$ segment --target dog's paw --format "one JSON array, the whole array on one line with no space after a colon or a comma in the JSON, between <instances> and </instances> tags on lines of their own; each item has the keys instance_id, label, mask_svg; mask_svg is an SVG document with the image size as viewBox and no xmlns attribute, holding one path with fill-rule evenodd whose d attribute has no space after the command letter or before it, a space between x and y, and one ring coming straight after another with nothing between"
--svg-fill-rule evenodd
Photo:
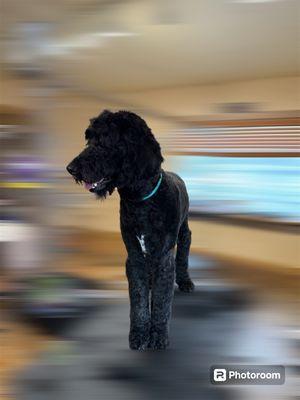
<instances>
[{"instance_id":1,"label":"dog's paw","mask_svg":"<svg viewBox=\"0 0 300 400\"><path fill-rule=\"evenodd\" d=\"M148 348L154 350L162 350L166 349L169 345L169 341L168 334L167 332L160 332L153 329L152 329L150 333L150 339L149 343Z\"/></svg>"},{"instance_id":2,"label":"dog's paw","mask_svg":"<svg viewBox=\"0 0 300 400\"><path fill-rule=\"evenodd\" d=\"M147 332L142 331L138 330L132 330L129 335L129 345L130 349L135 350L143 351L147 349L149 344L149 333Z\"/></svg>"},{"instance_id":3,"label":"dog's paw","mask_svg":"<svg viewBox=\"0 0 300 400\"><path fill-rule=\"evenodd\" d=\"M190 278L176 282L180 291L187 293L193 292L195 287L194 284Z\"/></svg>"}]
</instances>

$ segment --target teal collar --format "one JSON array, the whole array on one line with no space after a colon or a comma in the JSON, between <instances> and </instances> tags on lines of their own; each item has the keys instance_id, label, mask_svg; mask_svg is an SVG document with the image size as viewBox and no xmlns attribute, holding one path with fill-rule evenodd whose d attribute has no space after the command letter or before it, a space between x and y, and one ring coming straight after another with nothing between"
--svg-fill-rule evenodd
<instances>
[{"instance_id":1,"label":"teal collar","mask_svg":"<svg viewBox=\"0 0 300 400\"><path fill-rule=\"evenodd\" d=\"M156 193L159 188L162 181L162 173L160 173L160 177L156 185L152 191L147 195L142 198L141 201L144 201L150 198Z\"/></svg>"}]
</instances>

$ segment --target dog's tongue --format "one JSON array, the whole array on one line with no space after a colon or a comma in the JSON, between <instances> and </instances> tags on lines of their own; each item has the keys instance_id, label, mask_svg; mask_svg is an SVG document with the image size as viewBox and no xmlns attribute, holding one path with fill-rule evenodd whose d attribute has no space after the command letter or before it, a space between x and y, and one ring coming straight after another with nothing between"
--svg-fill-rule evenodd
<instances>
[{"instance_id":1,"label":"dog's tongue","mask_svg":"<svg viewBox=\"0 0 300 400\"><path fill-rule=\"evenodd\" d=\"M87 190L90 190L91 189L93 185L88 183L84 182L84 185Z\"/></svg>"}]
</instances>

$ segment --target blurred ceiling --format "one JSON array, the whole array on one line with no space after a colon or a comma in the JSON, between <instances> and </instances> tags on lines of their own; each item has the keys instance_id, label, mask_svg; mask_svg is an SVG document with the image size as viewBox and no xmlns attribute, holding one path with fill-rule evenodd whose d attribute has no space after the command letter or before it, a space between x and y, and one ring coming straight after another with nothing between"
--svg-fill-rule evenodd
<instances>
[{"instance_id":1,"label":"blurred ceiling","mask_svg":"<svg viewBox=\"0 0 300 400\"><path fill-rule=\"evenodd\" d=\"M18 24L37 22L48 26L47 35L34 38L40 43L34 56L37 61L46 62L60 78L75 81L79 85L95 92L132 91L171 86L215 83L227 81L282 76L297 75L298 21L299 4L297 0L276 1L226 0L135 0L129 1L89 0L3 0L2 8L3 20L1 35L2 41L9 43L10 50L7 61L15 50L15 61L23 48L29 53L27 58L33 59L27 46L22 45L23 36L18 29ZM14 40L17 44L14 48Z\"/></svg>"}]
</instances>

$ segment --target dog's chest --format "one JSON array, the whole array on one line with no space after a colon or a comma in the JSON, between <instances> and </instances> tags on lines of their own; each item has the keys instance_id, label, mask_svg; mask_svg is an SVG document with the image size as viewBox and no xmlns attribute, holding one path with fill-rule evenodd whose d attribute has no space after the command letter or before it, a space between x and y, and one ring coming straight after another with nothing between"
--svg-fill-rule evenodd
<instances>
[{"instance_id":1,"label":"dog's chest","mask_svg":"<svg viewBox=\"0 0 300 400\"><path fill-rule=\"evenodd\" d=\"M139 235L141 236L136 235L137 240L138 239L142 252L144 256L147 254L147 250L146 246L145 235L143 234Z\"/></svg>"},{"instance_id":2,"label":"dog's chest","mask_svg":"<svg viewBox=\"0 0 300 400\"><path fill-rule=\"evenodd\" d=\"M162 220L162 215L159 213L157 208L149 204L144 203L142 207L141 206L121 207L121 214L120 212L122 230L126 232L129 235L133 235L138 242L140 248L144 256L151 253L151 247L152 239L157 237L158 233L161 232Z\"/></svg>"},{"instance_id":3,"label":"dog's chest","mask_svg":"<svg viewBox=\"0 0 300 400\"><path fill-rule=\"evenodd\" d=\"M128 242L136 243L143 257L153 256L154 258L157 254L157 249L161 250L164 246L168 246L169 238L177 235L177 216L172 214L172 208L152 202L140 204L125 204L121 202L121 208L120 212L121 222L121 228L123 237L127 238Z\"/></svg>"}]
</instances>

